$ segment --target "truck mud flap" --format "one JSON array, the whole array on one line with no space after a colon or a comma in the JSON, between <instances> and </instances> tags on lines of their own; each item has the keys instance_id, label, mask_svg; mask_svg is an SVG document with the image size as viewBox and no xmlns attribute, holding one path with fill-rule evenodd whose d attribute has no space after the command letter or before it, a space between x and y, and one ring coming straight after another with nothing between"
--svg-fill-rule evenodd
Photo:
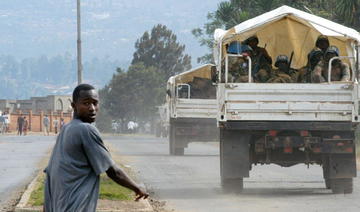
<instances>
[{"instance_id":1,"label":"truck mud flap","mask_svg":"<svg viewBox=\"0 0 360 212\"><path fill-rule=\"evenodd\" d=\"M329 156L329 172L328 174L329 178L349 178L356 177L356 159L355 154L332 154L330 155Z\"/></svg>"},{"instance_id":2,"label":"truck mud flap","mask_svg":"<svg viewBox=\"0 0 360 212\"><path fill-rule=\"evenodd\" d=\"M220 137L221 144L220 142L221 172L222 178L229 179L233 179L245 177L249 177L249 145L250 135L242 132L229 130L221 130Z\"/></svg>"}]
</instances>

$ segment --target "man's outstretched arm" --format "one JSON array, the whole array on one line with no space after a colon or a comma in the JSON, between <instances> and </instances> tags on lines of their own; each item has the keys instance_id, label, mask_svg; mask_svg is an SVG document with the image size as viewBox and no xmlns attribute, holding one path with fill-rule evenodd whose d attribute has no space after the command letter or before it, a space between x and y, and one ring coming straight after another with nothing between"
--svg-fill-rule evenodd
<instances>
[{"instance_id":1,"label":"man's outstretched arm","mask_svg":"<svg viewBox=\"0 0 360 212\"><path fill-rule=\"evenodd\" d=\"M135 200L137 201L142 198L146 199L149 195L138 186L136 184L121 168L116 165L112 165L106 172L107 176L120 185L130 189L134 191L136 195L136 199Z\"/></svg>"}]
</instances>

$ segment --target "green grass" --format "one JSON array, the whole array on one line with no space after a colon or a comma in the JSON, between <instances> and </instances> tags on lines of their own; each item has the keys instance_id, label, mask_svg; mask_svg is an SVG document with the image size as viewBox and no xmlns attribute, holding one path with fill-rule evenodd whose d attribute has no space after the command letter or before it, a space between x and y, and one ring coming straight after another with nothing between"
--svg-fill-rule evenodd
<instances>
[{"instance_id":1,"label":"green grass","mask_svg":"<svg viewBox=\"0 0 360 212\"><path fill-rule=\"evenodd\" d=\"M100 187L99 198L101 199L114 200L132 200L134 199L134 195L132 191L119 185L106 176L107 175L103 175L101 176Z\"/></svg>"},{"instance_id":2,"label":"green grass","mask_svg":"<svg viewBox=\"0 0 360 212\"><path fill-rule=\"evenodd\" d=\"M37 183L37 185L33 191L30 196L29 203L30 205L35 206L39 206L43 205L44 201L44 186L45 174L43 174L38 178Z\"/></svg>"},{"instance_id":3,"label":"green grass","mask_svg":"<svg viewBox=\"0 0 360 212\"><path fill-rule=\"evenodd\" d=\"M113 181L105 175L101 175L100 184L99 200L100 199L123 201L133 200L134 199L134 195L132 191L119 185ZM29 201L29 205L34 206L42 206L44 202L44 185L45 175L41 175L38 179L38 181L37 185L32 193L31 193Z\"/></svg>"}]
</instances>

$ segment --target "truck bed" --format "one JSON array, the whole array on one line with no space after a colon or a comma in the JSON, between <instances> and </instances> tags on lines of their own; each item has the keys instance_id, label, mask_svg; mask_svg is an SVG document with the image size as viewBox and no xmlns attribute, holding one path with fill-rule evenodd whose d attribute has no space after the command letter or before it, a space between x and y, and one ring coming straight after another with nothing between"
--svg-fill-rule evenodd
<instances>
[{"instance_id":1,"label":"truck bed","mask_svg":"<svg viewBox=\"0 0 360 212\"><path fill-rule=\"evenodd\" d=\"M223 122L228 121L351 121L358 122L358 103L356 100L358 97L357 85L353 83L314 84L281 84L259 83L236 83L232 84L219 84L218 91L219 106L218 120Z\"/></svg>"},{"instance_id":2,"label":"truck bed","mask_svg":"<svg viewBox=\"0 0 360 212\"><path fill-rule=\"evenodd\" d=\"M217 114L217 100L215 99L184 99L178 98L176 102L173 112L171 115L172 118L216 118Z\"/></svg>"}]
</instances>

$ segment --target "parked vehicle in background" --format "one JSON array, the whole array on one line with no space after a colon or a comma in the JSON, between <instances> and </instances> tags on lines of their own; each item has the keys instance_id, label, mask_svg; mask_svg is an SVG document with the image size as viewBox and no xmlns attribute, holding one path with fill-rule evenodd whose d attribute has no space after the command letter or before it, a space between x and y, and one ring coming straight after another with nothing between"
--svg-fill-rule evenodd
<instances>
[{"instance_id":1,"label":"parked vehicle in background","mask_svg":"<svg viewBox=\"0 0 360 212\"><path fill-rule=\"evenodd\" d=\"M211 142L218 141L219 133L216 122L217 109L216 94L216 88L212 82L215 72L215 66L210 63L175 76L170 77L167 84L167 96L166 100L169 116L169 151L171 155L184 155L184 149L192 142Z\"/></svg>"}]
</instances>

